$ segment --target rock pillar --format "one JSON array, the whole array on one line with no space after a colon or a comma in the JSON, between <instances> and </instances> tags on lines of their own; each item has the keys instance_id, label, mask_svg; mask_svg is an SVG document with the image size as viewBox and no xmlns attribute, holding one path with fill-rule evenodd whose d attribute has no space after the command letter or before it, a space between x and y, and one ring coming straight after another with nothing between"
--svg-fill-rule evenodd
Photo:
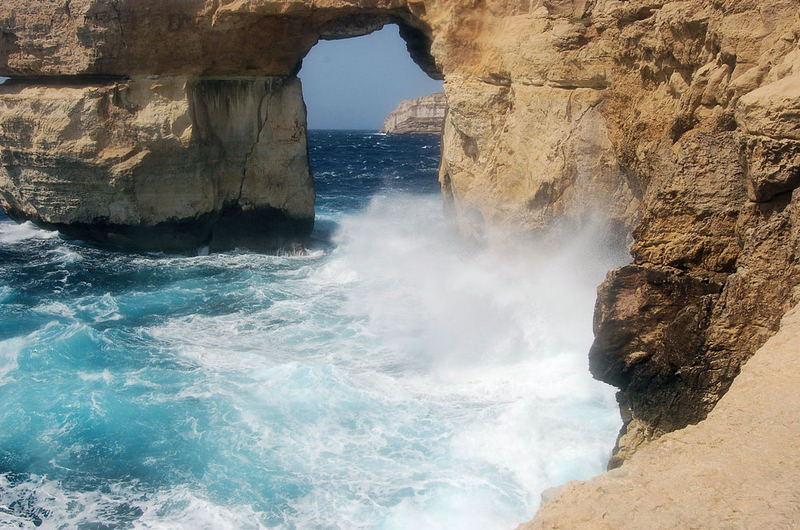
<instances>
[{"instance_id":1,"label":"rock pillar","mask_svg":"<svg viewBox=\"0 0 800 530\"><path fill-rule=\"evenodd\" d=\"M127 79L64 78L32 83L15 79L0 87L0 205L12 218L25 219L59 229L63 233L146 250L190 251L207 245L213 250L240 246L269 250L304 241L313 227L314 191L307 158L305 109L299 80L293 76L276 77L200 78L169 76L139 77Z\"/></svg>"}]
</instances>

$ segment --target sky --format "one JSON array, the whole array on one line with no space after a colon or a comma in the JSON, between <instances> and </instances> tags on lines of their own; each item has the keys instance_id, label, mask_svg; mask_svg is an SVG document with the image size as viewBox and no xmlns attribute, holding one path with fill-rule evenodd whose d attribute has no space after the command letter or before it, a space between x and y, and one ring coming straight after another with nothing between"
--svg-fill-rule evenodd
<instances>
[{"instance_id":1,"label":"sky","mask_svg":"<svg viewBox=\"0 0 800 530\"><path fill-rule=\"evenodd\" d=\"M394 109L401 100L419 97L442 90L442 82L431 79L412 61L396 25L389 25L379 31L367 36L333 41L321 41L312 49L304 60L299 76L302 80L304 96L308 111L308 129L359 129L376 130L380 129L386 116Z\"/></svg>"}]
</instances>

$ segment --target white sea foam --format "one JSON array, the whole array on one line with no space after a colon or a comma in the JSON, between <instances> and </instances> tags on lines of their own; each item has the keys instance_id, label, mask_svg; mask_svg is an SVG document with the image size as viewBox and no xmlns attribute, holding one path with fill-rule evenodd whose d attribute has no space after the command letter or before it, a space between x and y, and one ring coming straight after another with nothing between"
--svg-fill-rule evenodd
<instances>
[{"instance_id":1,"label":"white sea foam","mask_svg":"<svg viewBox=\"0 0 800 530\"><path fill-rule=\"evenodd\" d=\"M62 302L46 302L33 308L33 311L40 313L56 316L67 318L73 318L76 314L76 310Z\"/></svg>"},{"instance_id":2,"label":"white sea foam","mask_svg":"<svg viewBox=\"0 0 800 530\"><path fill-rule=\"evenodd\" d=\"M78 376L85 381L102 381L106 384L110 384L113 380L113 376L109 370L107 368L101 372L95 372L91 373L80 371L82 372L78 372Z\"/></svg>"},{"instance_id":3,"label":"white sea foam","mask_svg":"<svg viewBox=\"0 0 800 530\"><path fill-rule=\"evenodd\" d=\"M4 302L10 298L14 295L14 289L8 286L4 285L0 285L0 303Z\"/></svg>"},{"instance_id":4,"label":"white sea foam","mask_svg":"<svg viewBox=\"0 0 800 530\"><path fill-rule=\"evenodd\" d=\"M591 325L595 287L617 259L603 248L599 231L577 234L557 252L544 255L533 240L515 248L474 250L463 247L445 230L439 198L395 197L375 200L367 212L342 219L335 250L316 264L275 273L279 277L254 278L248 289L253 305L229 314L179 316L145 331L213 376L181 392L175 399L220 397L232 402L247 435L245 444L271 464L308 478L311 491L293 502L287 526L345 528L379 527L388 528L507 528L533 515L543 489L571 479L587 478L602 471L620 423L611 388L590 378L586 354L592 338ZM258 268L297 258L232 256L191 259L214 259L228 267Z\"/></svg>"},{"instance_id":5,"label":"white sea foam","mask_svg":"<svg viewBox=\"0 0 800 530\"><path fill-rule=\"evenodd\" d=\"M79 252L64 246L52 250L48 253L54 258L54 261L67 265L75 263L83 260L83 256Z\"/></svg>"},{"instance_id":6,"label":"white sea foam","mask_svg":"<svg viewBox=\"0 0 800 530\"><path fill-rule=\"evenodd\" d=\"M32 314L52 320L26 337L0 342L0 383L11 381L23 356L67 387L56 399L73 418L50 425L36 437L45 446L80 455L96 449L93 437L70 439L79 424L119 434L113 444L145 477L181 475L182 453L190 453L198 474L158 486L109 481L95 491L62 485L51 478L0 476L0 520L13 527L28 527L41 518L44 528L73 527L91 523L152 528L467 528L509 528L534 515L543 489L571 479L586 478L602 470L620 423L611 389L589 377L587 361L595 287L615 261L603 248L599 231L576 234L557 251L546 251L535 241L484 250L463 246L446 230L439 197L391 196L376 199L365 212L340 218L334 249L270 256L237 252L187 258L155 255L111 258L126 271L154 275L158 282L68 299L56 294L32 309ZM139 427L169 434L148 449L136 435ZM54 453L52 466L70 476L63 454Z\"/></svg>"},{"instance_id":7,"label":"white sea foam","mask_svg":"<svg viewBox=\"0 0 800 530\"><path fill-rule=\"evenodd\" d=\"M147 492L146 488L135 484L112 484L103 491L76 492L63 488L59 482L36 476L22 482L16 482L5 474L0 474L0 496L4 504L0 505L0 528L40 528L44 530L101 526L118 527L121 521L126 521L135 529L196 529L200 530L253 529L266 528L252 508L245 506L223 506L210 501L199 494L184 487L171 488L153 493Z\"/></svg>"},{"instance_id":8,"label":"white sea foam","mask_svg":"<svg viewBox=\"0 0 800 530\"><path fill-rule=\"evenodd\" d=\"M109 292L101 296L93 296L81 298L76 301L77 313L86 320L97 323L118 320L122 318L119 307L115 298Z\"/></svg>"},{"instance_id":9,"label":"white sea foam","mask_svg":"<svg viewBox=\"0 0 800 530\"><path fill-rule=\"evenodd\" d=\"M0 386L5 384L12 378L9 374L18 368L18 357L23 348L29 343L24 337L17 337L0 341Z\"/></svg>"},{"instance_id":10,"label":"white sea foam","mask_svg":"<svg viewBox=\"0 0 800 530\"><path fill-rule=\"evenodd\" d=\"M5 243L17 243L29 239L49 239L58 237L58 232L41 229L37 227L31 222L26 222L21 224L17 224L8 222L4 222L0 224L0 242Z\"/></svg>"}]
</instances>

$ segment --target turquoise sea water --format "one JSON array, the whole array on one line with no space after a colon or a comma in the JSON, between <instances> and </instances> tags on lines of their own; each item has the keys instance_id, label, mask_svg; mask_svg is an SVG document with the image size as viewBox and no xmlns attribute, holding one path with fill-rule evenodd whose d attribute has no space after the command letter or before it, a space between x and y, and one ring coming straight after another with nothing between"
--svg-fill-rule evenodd
<instances>
[{"instance_id":1,"label":"turquoise sea water","mask_svg":"<svg viewBox=\"0 0 800 530\"><path fill-rule=\"evenodd\" d=\"M535 244L482 250L458 244L444 221L437 182L438 139L390 137L366 133L311 131L310 150L318 194L318 221L313 246L305 252L279 256L240 252L191 257L116 252L60 238L54 233L0 219L0 527L87 528L510 528L534 515L543 489L571 479L586 478L601 471L620 425L612 389L589 378L587 363L594 290L616 258L597 247L597 233L578 234L555 253L544 255Z\"/></svg>"}]
</instances>

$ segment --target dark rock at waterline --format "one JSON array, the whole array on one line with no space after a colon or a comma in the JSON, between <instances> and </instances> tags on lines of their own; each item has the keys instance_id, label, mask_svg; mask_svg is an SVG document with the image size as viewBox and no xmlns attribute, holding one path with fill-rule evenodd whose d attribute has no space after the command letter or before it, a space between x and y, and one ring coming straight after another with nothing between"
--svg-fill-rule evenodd
<instances>
[{"instance_id":1,"label":"dark rock at waterline","mask_svg":"<svg viewBox=\"0 0 800 530\"><path fill-rule=\"evenodd\" d=\"M30 220L40 227L59 231L66 238L94 241L102 244L127 250L146 251L157 251L193 254L202 249L214 252L242 249L264 252L272 252L308 246L314 226L314 218L292 218L279 210L268 207L244 211L235 206L218 212L205 214L194 218L163 222L153 225L123 225L110 222L106 219L97 219L91 223L49 223L39 219L30 219L13 211L8 212L9 217L20 222Z\"/></svg>"}]
</instances>

